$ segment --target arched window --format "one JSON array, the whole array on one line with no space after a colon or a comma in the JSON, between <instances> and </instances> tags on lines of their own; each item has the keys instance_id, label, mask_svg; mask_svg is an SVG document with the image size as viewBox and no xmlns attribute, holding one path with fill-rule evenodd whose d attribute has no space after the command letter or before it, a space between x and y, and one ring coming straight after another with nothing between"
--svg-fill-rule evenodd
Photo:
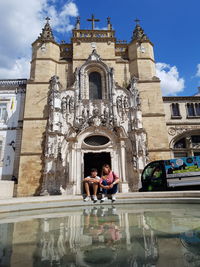
<instances>
[{"instance_id":1,"label":"arched window","mask_svg":"<svg viewBox=\"0 0 200 267\"><path fill-rule=\"evenodd\" d=\"M200 135L190 135L190 134L178 140L174 143L173 149L174 157L176 158L180 157L193 156L199 156L200 154Z\"/></svg>"},{"instance_id":2,"label":"arched window","mask_svg":"<svg viewBox=\"0 0 200 267\"><path fill-rule=\"evenodd\" d=\"M187 105L187 109L188 117L194 117L195 116L195 112L194 105L193 103L188 103Z\"/></svg>"},{"instance_id":3,"label":"arched window","mask_svg":"<svg viewBox=\"0 0 200 267\"><path fill-rule=\"evenodd\" d=\"M200 104L199 103L195 103L195 107L196 115L199 116L200 116Z\"/></svg>"},{"instance_id":4,"label":"arched window","mask_svg":"<svg viewBox=\"0 0 200 267\"><path fill-rule=\"evenodd\" d=\"M172 117L180 117L180 115L179 104L177 103L172 103L172 107L171 105L172 109Z\"/></svg>"},{"instance_id":5,"label":"arched window","mask_svg":"<svg viewBox=\"0 0 200 267\"><path fill-rule=\"evenodd\" d=\"M186 140L187 139L183 138L179 140L174 144L174 148L176 149L179 149L186 148Z\"/></svg>"},{"instance_id":6,"label":"arched window","mask_svg":"<svg viewBox=\"0 0 200 267\"><path fill-rule=\"evenodd\" d=\"M93 100L94 99L102 99L102 86L101 77L100 73L96 72L91 72L89 75L89 99Z\"/></svg>"}]
</instances>

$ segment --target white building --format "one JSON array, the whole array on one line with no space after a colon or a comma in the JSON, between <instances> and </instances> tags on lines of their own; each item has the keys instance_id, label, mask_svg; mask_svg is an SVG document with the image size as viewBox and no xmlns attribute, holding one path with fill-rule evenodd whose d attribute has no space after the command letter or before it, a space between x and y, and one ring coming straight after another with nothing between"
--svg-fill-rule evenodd
<instances>
[{"instance_id":1,"label":"white building","mask_svg":"<svg viewBox=\"0 0 200 267\"><path fill-rule=\"evenodd\" d=\"M9 80L0 80L0 180L10 180L14 178L14 177L18 178L19 160L21 145L21 140L23 121L24 106L26 85L27 80L23 79L11 79Z\"/></svg>"}]
</instances>

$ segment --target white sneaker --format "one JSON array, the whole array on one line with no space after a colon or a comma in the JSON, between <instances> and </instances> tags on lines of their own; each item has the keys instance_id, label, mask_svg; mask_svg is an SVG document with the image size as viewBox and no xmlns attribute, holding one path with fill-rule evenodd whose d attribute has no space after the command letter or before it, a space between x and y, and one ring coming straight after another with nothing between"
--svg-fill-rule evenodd
<instances>
[{"instance_id":1,"label":"white sneaker","mask_svg":"<svg viewBox=\"0 0 200 267\"><path fill-rule=\"evenodd\" d=\"M115 194L114 196L113 194L111 200L112 198L112 202L115 202L116 200Z\"/></svg>"},{"instance_id":2,"label":"white sneaker","mask_svg":"<svg viewBox=\"0 0 200 267\"><path fill-rule=\"evenodd\" d=\"M96 203L97 201L98 200L96 195L93 195L93 202Z\"/></svg>"},{"instance_id":3,"label":"white sneaker","mask_svg":"<svg viewBox=\"0 0 200 267\"><path fill-rule=\"evenodd\" d=\"M87 196L84 200L84 202L88 202L90 200L90 196Z\"/></svg>"},{"instance_id":4,"label":"white sneaker","mask_svg":"<svg viewBox=\"0 0 200 267\"><path fill-rule=\"evenodd\" d=\"M102 197L100 203L103 203L107 198L107 196L106 198L104 194L102 194Z\"/></svg>"}]
</instances>

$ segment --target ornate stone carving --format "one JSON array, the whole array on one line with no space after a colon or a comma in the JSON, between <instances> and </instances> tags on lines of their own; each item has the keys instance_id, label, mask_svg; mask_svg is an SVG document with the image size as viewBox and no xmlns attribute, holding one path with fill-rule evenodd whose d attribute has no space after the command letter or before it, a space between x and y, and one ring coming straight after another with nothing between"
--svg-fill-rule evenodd
<instances>
[{"instance_id":1,"label":"ornate stone carving","mask_svg":"<svg viewBox=\"0 0 200 267\"><path fill-rule=\"evenodd\" d=\"M61 86L59 81L59 77L55 75L50 79L50 84L51 90L55 91L55 92L60 90L60 86Z\"/></svg>"},{"instance_id":2,"label":"ornate stone carving","mask_svg":"<svg viewBox=\"0 0 200 267\"><path fill-rule=\"evenodd\" d=\"M174 127L170 127L168 130L168 134L172 136L178 135L183 133L187 131L190 131L198 129L199 131L199 126L182 126L178 127L180 126L176 126Z\"/></svg>"},{"instance_id":3,"label":"ornate stone carving","mask_svg":"<svg viewBox=\"0 0 200 267\"><path fill-rule=\"evenodd\" d=\"M176 129L174 127L170 127L168 130L168 134L173 136L176 135Z\"/></svg>"},{"instance_id":4,"label":"ornate stone carving","mask_svg":"<svg viewBox=\"0 0 200 267\"><path fill-rule=\"evenodd\" d=\"M132 40L136 40L140 42L149 40L147 36L144 32L144 31L140 25L138 24L137 24L133 32L133 36Z\"/></svg>"},{"instance_id":5,"label":"ornate stone carving","mask_svg":"<svg viewBox=\"0 0 200 267\"><path fill-rule=\"evenodd\" d=\"M88 60L91 61L99 61L100 59L100 57L97 53L96 49L93 49L92 53L89 57Z\"/></svg>"},{"instance_id":6,"label":"ornate stone carving","mask_svg":"<svg viewBox=\"0 0 200 267\"><path fill-rule=\"evenodd\" d=\"M99 133L109 133L113 138L109 145L113 151L112 153L123 157L118 161L125 161L126 146L119 145L127 140L131 140L129 149L133 163L132 170L137 172L143 168L147 161L147 154L146 145L147 139L142 123L142 115L140 107L140 100L139 93L137 89L137 78L133 77L130 82L129 91L116 84L114 78L114 69L110 68L102 61L94 49L91 55L83 66L75 70L74 77L74 83L72 87L63 90L59 81L59 77L53 76L50 80L50 88L48 98L48 111L49 115L46 133L46 142L44 162L43 185L43 192L47 191L51 194L60 193L60 187L64 179L69 189L76 190L80 181L80 172L76 170L79 162L79 165L83 157L81 148L82 144L79 144L80 136L85 134L90 131L90 134ZM99 68L105 84L105 89L109 97L101 99L87 99L87 93L89 84L87 78L90 66L95 70ZM125 166L122 171L125 173ZM127 176L124 173L123 177ZM125 164L125 162L119 164Z\"/></svg>"},{"instance_id":7,"label":"ornate stone carving","mask_svg":"<svg viewBox=\"0 0 200 267\"><path fill-rule=\"evenodd\" d=\"M69 110L71 114L74 110L75 106L75 104L74 97L71 96L69 100Z\"/></svg>"},{"instance_id":8,"label":"ornate stone carving","mask_svg":"<svg viewBox=\"0 0 200 267\"><path fill-rule=\"evenodd\" d=\"M46 19L47 21L43 29L42 28L42 32L38 38L37 41L48 42L46 41L51 41L55 42L55 41L51 27L49 23L50 18L48 16Z\"/></svg>"},{"instance_id":9,"label":"ornate stone carving","mask_svg":"<svg viewBox=\"0 0 200 267\"><path fill-rule=\"evenodd\" d=\"M138 78L134 77L132 77L130 81L129 89L131 93L132 97L132 106L135 110L136 109L140 110L141 108L141 102L138 89L136 87L136 83L137 85Z\"/></svg>"}]
</instances>

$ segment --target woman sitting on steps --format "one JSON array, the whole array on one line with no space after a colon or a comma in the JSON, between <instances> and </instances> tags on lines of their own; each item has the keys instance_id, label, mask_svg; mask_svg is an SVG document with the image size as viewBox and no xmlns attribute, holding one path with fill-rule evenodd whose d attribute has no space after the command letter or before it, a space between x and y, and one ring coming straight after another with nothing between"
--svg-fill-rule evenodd
<instances>
[{"instance_id":1,"label":"woman sitting on steps","mask_svg":"<svg viewBox=\"0 0 200 267\"><path fill-rule=\"evenodd\" d=\"M117 175L113 172L108 164L104 164L102 168L102 177L101 177L99 182L100 186L102 189L102 196L101 203L105 201L105 195L110 194L112 199L112 202L115 202L116 200L115 194L117 193L118 188L118 184L120 180L119 179L118 175Z\"/></svg>"}]
</instances>

